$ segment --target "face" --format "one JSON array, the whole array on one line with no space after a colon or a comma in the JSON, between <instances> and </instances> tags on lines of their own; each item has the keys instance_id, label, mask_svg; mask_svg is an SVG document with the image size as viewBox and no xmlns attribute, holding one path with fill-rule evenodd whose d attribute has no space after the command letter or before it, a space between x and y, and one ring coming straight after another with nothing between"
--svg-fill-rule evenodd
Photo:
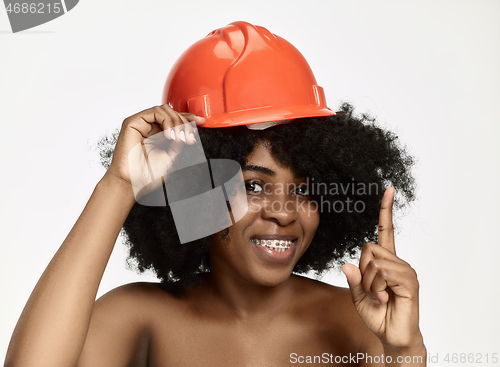
<instances>
[{"instance_id":1,"label":"face","mask_svg":"<svg viewBox=\"0 0 500 367\"><path fill-rule=\"evenodd\" d=\"M243 281L270 286L277 285L288 279L296 263L311 243L319 223L319 214L307 191L306 178L297 176L291 169L284 166L272 157L268 148L261 144L247 157L247 165L242 169L247 191L248 211L244 217L230 228L228 233L222 232L214 235L210 250L212 272L223 272L232 277L237 277Z\"/></svg>"}]
</instances>

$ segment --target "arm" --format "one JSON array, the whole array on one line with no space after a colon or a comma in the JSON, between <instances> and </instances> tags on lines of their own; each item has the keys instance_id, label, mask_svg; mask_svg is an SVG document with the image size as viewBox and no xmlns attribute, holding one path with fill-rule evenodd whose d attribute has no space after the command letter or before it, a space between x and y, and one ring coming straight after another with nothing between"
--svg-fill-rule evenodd
<instances>
[{"instance_id":1,"label":"arm","mask_svg":"<svg viewBox=\"0 0 500 367\"><path fill-rule=\"evenodd\" d=\"M94 308L94 301L102 276L120 230L135 200L131 184L128 163L128 154L131 148L141 143L144 139L171 127L184 124L186 133L191 128L188 119L202 124L204 119L188 114L179 114L166 106L160 106L143 111L126 119L123 124L110 168L97 185L86 206L76 223L40 278L27 303L15 328L7 353L5 367L21 366L26 367L34 366L43 367L74 366L79 358L85 343Z\"/></svg>"},{"instance_id":2,"label":"arm","mask_svg":"<svg viewBox=\"0 0 500 367\"><path fill-rule=\"evenodd\" d=\"M344 265L342 269L347 278L351 292L352 299L359 314L367 326L379 339L382 344L386 366L426 366L426 350L419 327L419 318L418 295L419 286L416 273L409 264L396 256L392 215L394 189L387 189L382 200L379 218L379 244L367 243L363 247L358 268L351 264ZM374 356L381 356L381 347L376 348L372 345L365 345L362 352ZM365 360L363 365L372 365Z\"/></svg>"},{"instance_id":3,"label":"arm","mask_svg":"<svg viewBox=\"0 0 500 367\"><path fill-rule=\"evenodd\" d=\"M66 239L51 261L38 282L27 303L15 328L8 350L5 366L67 366L74 365L80 354L85 340L99 284L119 232L124 221L134 202L133 194L130 186L125 182L110 175L106 174L96 187L84 210Z\"/></svg>"}]
</instances>

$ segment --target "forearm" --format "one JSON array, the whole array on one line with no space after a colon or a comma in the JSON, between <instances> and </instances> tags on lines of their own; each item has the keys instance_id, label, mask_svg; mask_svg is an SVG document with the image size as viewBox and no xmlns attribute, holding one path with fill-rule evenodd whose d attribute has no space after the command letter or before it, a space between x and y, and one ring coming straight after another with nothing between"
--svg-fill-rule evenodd
<instances>
[{"instance_id":1,"label":"forearm","mask_svg":"<svg viewBox=\"0 0 500 367\"><path fill-rule=\"evenodd\" d=\"M131 187L123 181L106 174L96 187L85 208L69 234L53 258L41 277L31 295L15 328L6 358L5 366L72 366L76 363L84 344L99 284L120 230L134 202L134 198Z\"/></svg>"}]
</instances>

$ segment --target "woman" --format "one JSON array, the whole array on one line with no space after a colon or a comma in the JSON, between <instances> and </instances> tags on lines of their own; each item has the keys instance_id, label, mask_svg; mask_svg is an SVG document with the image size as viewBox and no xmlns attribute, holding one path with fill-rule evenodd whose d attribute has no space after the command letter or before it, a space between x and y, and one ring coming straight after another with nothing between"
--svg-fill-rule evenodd
<instances>
[{"instance_id":1,"label":"woman","mask_svg":"<svg viewBox=\"0 0 500 367\"><path fill-rule=\"evenodd\" d=\"M270 366L296 364L343 363L353 365L425 365L425 348L418 324L418 284L415 271L395 254L392 214L394 188L382 189L388 182L401 191L402 199L412 200L411 160L399 146L395 137L363 119L355 118L348 104L337 115L327 108L323 94L305 60L289 43L261 28L239 21L212 33L192 47L178 60L167 81L163 105L137 113L124 120L108 170L96 187L84 211L37 284L14 331L6 361L6 366L201 366ZM201 144L208 159L235 159L241 166L246 189L246 214L227 229L183 244L170 206L140 206L128 152L160 133L174 141L163 157L166 180L173 175L167 169L188 147ZM122 225L127 236L131 257L141 269L152 268L163 282L159 284L131 284L115 289L94 302L101 278ZM367 243L363 246L359 266L343 265L350 291L291 274L325 270L369 240L375 241L378 227L378 245ZM227 211L234 214L237 208L231 200ZM147 163L154 164L151 154ZM194 229L200 223L189 223Z\"/></svg>"}]
</instances>

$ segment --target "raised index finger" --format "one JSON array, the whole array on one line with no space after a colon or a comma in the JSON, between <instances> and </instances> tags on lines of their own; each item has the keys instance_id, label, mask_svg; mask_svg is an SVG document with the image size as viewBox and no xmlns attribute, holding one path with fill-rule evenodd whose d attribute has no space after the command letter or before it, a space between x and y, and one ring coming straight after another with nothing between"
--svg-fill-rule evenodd
<instances>
[{"instance_id":1,"label":"raised index finger","mask_svg":"<svg viewBox=\"0 0 500 367\"><path fill-rule=\"evenodd\" d=\"M392 187L388 187L385 191L384 195L382 199L380 213L379 213L378 236L378 244L388 250L394 254L396 254L395 248L394 231L392 216L392 210L393 206L395 189Z\"/></svg>"}]
</instances>

